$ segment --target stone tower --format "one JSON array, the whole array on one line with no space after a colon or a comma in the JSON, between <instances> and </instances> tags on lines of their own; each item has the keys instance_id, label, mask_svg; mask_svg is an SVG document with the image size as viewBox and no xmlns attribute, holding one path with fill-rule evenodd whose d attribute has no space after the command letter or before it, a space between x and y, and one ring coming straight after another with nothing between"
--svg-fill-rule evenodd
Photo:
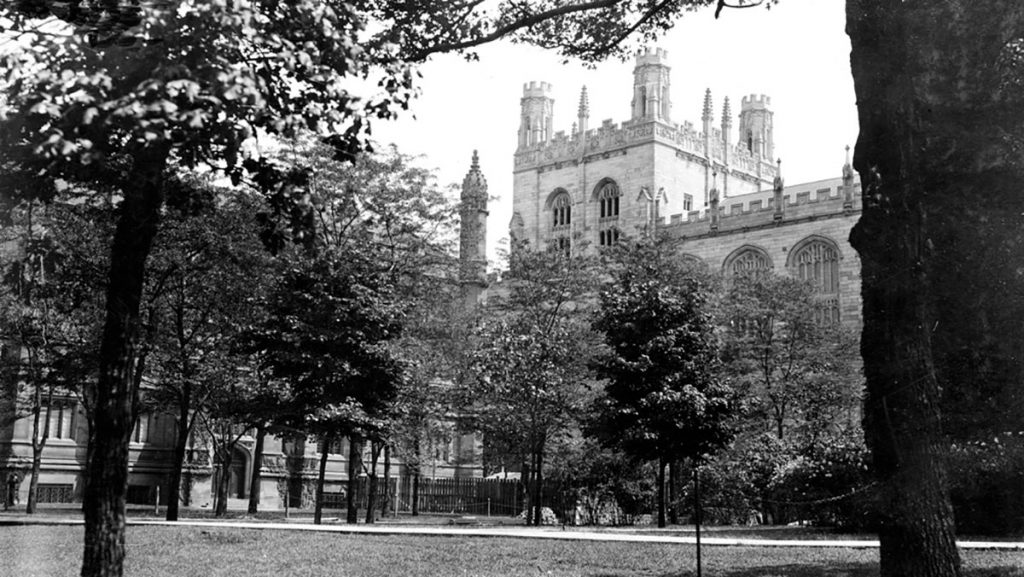
<instances>
[{"instance_id":1,"label":"stone tower","mask_svg":"<svg viewBox=\"0 0 1024 577\"><path fill-rule=\"evenodd\" d=\"M634 94L632 102L632 120L658 120L669 123L671 114L670 79L670 67L666 64L668 55L666 51L660 48L653 51L642 52L637 55L634 71Z\"/></svg>"},{"instance_id":2,"label":"stone tower","mask_svg":"<svg viewBox=\"0 0 1024 577\"><path fill-rule=\"evenodd\" d=\"M521 101L521 122L518 137L518 148L523 149L550 140L552 135L554 101L551 97L551 85L546 82L531 82L524 85L523 94Z\"/></svg>"},{"instance_id":3,"label":"stone tower","mask_svg":"<svg viewBox=\"0 0 1024 577\"><path fill-rule=\"evenodd\" d=\"M487 207L488 197L486 181L480 169L477 151L474 150L470 169L462 182L460 217L460 281L464 303L468 309L480 303L487 285L486 276L486 224L488 213Z\"/></svg>"},{"instance_id":4,"label":"stone tower","mask_svg":"<svg viewBox=\"0 0 1024 577\"><path fill-rule=\"evenodd\" d=\"M770 162L774 156L772 113L770 109L770 97L763 95L752 95L742 97L740 117L740 146L746 148L756 158L763 159Z\"/></svg>"}]
</instances>

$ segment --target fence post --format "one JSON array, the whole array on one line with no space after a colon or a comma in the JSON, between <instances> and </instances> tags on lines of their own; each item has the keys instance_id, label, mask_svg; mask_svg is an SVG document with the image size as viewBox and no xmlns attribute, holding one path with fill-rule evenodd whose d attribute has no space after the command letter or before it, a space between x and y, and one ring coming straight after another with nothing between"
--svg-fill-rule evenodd
<instances>
[{"instance_id":1,"label":"fence post","mask_svg":"<svg viewBox=\"0 0 1024 577\"><path fill-rule=\"evenodd\" d=\"M487 501L487 517L491 517L491 498L488 498Z\"/></svg>"},{"instance_id":2,"label":"fence post","mask_svg":"<svg viewBox=\"0 0 1024 577\"><path fill-rule=\"evenodd\" d=\"M160 511L160 486L158 485L157 484L156 489L155 507L154 511L156 515L159 515Z\"/></svg>"},{"instance_id":3,"label":"fence post","mask_svg":"<svg viewBox=\"0 0 1024 577\"><path fill-rule=\"evenodd\" d=\"M285 514L286 519L289 519L289 506L290 494L290 490L286 490L284 498L284 502Z\"/></svg>"}]
</instances>

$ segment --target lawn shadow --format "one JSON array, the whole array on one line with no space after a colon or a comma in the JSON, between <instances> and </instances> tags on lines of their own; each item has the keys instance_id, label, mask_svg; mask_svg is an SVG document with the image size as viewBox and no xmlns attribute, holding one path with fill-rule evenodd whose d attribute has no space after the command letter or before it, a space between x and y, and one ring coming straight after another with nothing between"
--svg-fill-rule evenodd
<instances>
[{"instance_id":1,"label":"lawn shadow","mask_svg":"<svg viewBox=\"0 0 1024 577\"><path fill-rule=\"evenodd\" d=\"M715 570L713 573L715 577L820 577L825 574L831 577L877 577L878 568L877 563L830 563L825 566L819 565L797 564L766 565L762 566L728 570ZM666 573L657 577L695 577L695 570L687 570L680 572ZM704 574L712 574L707 569Z\"/></svg>"}]
</instances>

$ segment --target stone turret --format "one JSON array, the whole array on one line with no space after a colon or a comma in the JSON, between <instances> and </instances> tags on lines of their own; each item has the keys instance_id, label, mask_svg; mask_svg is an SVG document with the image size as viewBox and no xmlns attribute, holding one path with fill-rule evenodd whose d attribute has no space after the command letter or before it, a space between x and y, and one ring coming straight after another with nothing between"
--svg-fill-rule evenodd
<instances>
[{"instance_id":1,"label":"stone turret","mask_svg":"<svg viewBox=\"0 0 1024 577\"><path fill-rule=\"evenodd\" d=\"M460 280L465 307L475 307L482 299L483 292L487 285L486 276L486 225L488 213L487 207L488 197L486 180L480 170L478 152L474 150L470 169L463 180L461 193L460 224Z\"/></svg>"},{"instance_id":2,"label":"stone turret","mask_svg":"<svg viewBox=\"0 0 1024 577\"><path fill-rule=\"evenodd\" d=\"M742 97L740 117L740 144L748 149L755 158L770 160L774 157L773 132L772 119L773 113L770 109L771 100L769 96L752 94Z\"/></svg>"},{"instance_id":3,"label":"stone turret","mask_svg":"<svg viewBox=\"0 0 1024 577\"><path fill-rule=\"evenodd\" d=\"M670 67L666 64L668 56L666 51L660 48L653 51L648 50L637 54L634 72L634 94L632 102L632 117L633 121L648 120L659 120L666 123L671 122Z\"/></svg>"},{"instance_id":4,"label":"stone turret","mask_svg":"<svg viewBox=\"0 0 1024 577\"><path fill-rule=\"evenodd\" d=\"M522 149L551 140L553 126L553 107L554 101L551 97L552 87L548 82L534 82L524 84L521 102L521 122L518 140L518 148Z\"/></svg>"}]
</instances>

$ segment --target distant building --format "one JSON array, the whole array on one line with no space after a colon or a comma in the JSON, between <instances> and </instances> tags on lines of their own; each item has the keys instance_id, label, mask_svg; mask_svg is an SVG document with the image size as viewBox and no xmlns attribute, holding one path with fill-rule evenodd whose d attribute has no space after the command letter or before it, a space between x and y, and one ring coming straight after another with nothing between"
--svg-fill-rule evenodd
<instances>
[{"instance_id":1,"label":"distant building","mask_svg":"<svg viewBox=\"0 0 1024 577\"><path fill-rule=\"evenodd\" d=\"M217 478L223 474L229 475L229 499L238 500L233 506L243 508L255 467L261 467L260 508L264 510L291 507L306 507L312 504L320 454L319 442L300 436L266 436L261 463L254 463L255 439L251 430L242 435L225 472L212 447L196 434L186 453L181 495L183 505L212 508ZM49 437L42 455L38 489L38 503L74 503L82 501L88 433L86 411L76 396L58 394L49 413ZM137 418L129 446L128 504L153 505L159 495L160 503L166 504L178 422L174 410L160 411L144 410ZM14 378L0 380L0 504L13 498L12 506L22 507L27 503L32 456L32 418L25 410L25 392ZM472 164L463 184L461 262L462 289L465 306L473 306L482 299L485 291L487 186L474 153ZM479 435L458 430L458 416L437 415L439 421L453 423L451 436L424 440L419 475L429 478L482 478L482 443ZM338 438L329 448L325 492L341 493L347 480L348 440ZM403 507L407 508L412 469L397 456L392 463L391 474L406 497ZM3 374L17 374L17 366L24 361L24 352L0 339L0 363L14 369ZM17 242L5 236L0 242L0 265L19 256ZM369 466L369 455L364 455L364 465ZM383 474L383 461L378 466L378 474Z\"/></svg>"},{"instance_id":2,"label":"distant building","mask_svg":"<svg viewBox=\"0 0 1024 577\"><path fill-rule=\"evenodd\" d=\"M859 186L848 160L836 178L785 186L775 156L773 115L769 96L753 95L741 97L736 133L730 101L724 98L720 119L715 123L711 90L706 90L700 125L674 122L667 53L661 49L636 56L630 118L618 125L609 119L592 128L586 87L581 92L577 118L569 132L553 132L553 87L544 81L524 84L513 174L513 214L510 224L511 237L535 247L553 245L567 250L583 242L591 249L615 243L622 234L635 235L658 226L680 240L680 258L694 259L728 274L765 268L813 281L819 289L822 321L860 324L860 262L847 237L862 212Z\"/></svg>"}]
</instances>

